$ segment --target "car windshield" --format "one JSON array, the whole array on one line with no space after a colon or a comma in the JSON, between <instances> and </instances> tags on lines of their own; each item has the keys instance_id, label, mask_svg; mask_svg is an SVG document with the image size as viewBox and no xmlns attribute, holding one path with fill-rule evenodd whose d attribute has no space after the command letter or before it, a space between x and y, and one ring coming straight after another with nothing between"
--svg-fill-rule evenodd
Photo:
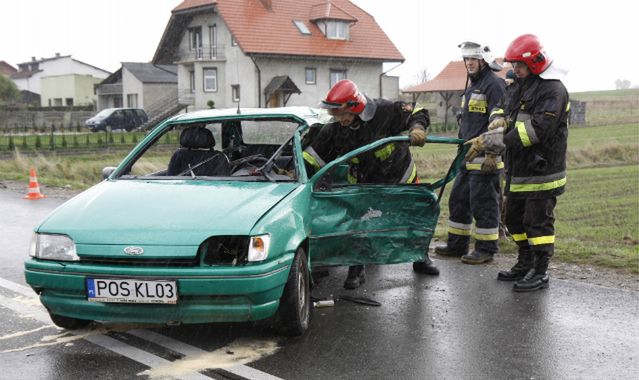
<instances>
[{"instance_id":1,"label":"car windshield","mask_svg":"<svg viewBox=\"0 0 639 380\"><path fill-rule=\"evenodd\" d=\"M272 117L268 118L233 119L174 124L169 126L160 134L153 134L154 138L145 145L144 151L125 164L116 176L123 179L140 178L155 180L224 180L247 181L296 181L298 173L293 146L293 135L302 122L291 119Z\"/></svg>"},{"instance_id":2,"label":"car windshield","mask_svg":"<svg viewBox=\"0 0 639 380\"><path fill-rule=\"evenodd\" d=\"M115 109L104 109L94 116L94 117L99 118L104 118L110 115Z\"/></svg>"}]
</instances>

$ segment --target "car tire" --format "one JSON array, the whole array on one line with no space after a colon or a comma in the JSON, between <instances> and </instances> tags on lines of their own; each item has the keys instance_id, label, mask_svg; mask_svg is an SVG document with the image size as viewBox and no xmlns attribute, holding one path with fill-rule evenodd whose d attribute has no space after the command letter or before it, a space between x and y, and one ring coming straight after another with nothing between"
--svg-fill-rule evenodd
<instances>
[{"instance_id":1,"label":"car tire","mask_svg":"<svg viewBox=\"0 0 639 380\"><path fill-rule=\"evenodd\" d=\"M301 336L306 332L309 326L312 312L310 294L310 278L306 255L304 249L300 247L297 251L292 264L276 316L276 328L280 334L291 336Z\"/></svg>"},{"instance_id":2,"label":"car tire","mask_svg":"<svg viewBox=\"0 0 639 380\"><path fill-rule=\"evenodd\" d=\"M69 330L74 330L79 329L85 327L93 321L62 316L50 313L50 317L54 324L59 327Z\"/></svg>"}]
</instances>

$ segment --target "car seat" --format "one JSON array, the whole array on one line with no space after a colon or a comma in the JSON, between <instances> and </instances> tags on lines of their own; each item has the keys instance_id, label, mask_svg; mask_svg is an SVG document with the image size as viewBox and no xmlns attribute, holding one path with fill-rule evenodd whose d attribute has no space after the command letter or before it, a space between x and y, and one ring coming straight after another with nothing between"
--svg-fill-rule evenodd
<instances>
[{"instance_id":1,"label":"car seat","mask_svg":"<svg viewBox=\"0 0 639 380\"><path fill-rule=\"evenodd\" d=\"M167 176L190 175L191 171L188 167L192 168L194 174L198 176L230 176L230 164L226 155L213 149L215 145L215 140L210 130L203 127L193 126L183 130L180 136L180 143L181 147L173 154L170 160L167 172Z\"/></svg>"}]
</instances>

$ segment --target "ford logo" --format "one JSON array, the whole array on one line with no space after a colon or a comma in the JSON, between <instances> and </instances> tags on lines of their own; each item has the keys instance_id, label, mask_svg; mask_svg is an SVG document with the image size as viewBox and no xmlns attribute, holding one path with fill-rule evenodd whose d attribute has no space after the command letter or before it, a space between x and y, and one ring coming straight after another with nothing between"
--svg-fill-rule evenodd
<instances>
[{"instance_id":1,"label":"ford logo","mask_svg":"<svg viewBox=\"0 0 639 380\"><path fill-rule=\"evenodd\" d=\"M140 255L144 253L144 249L141 247L132 246L128 246L123 249L124 253L128 255Z\"/></svg>"}]
</instances>

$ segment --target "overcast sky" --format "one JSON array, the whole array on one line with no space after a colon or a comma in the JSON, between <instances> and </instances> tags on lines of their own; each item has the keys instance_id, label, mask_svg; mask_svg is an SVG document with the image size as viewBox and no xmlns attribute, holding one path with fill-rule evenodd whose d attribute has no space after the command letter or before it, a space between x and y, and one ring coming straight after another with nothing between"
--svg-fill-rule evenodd
<instances>
[{"instance_id":1,"label":"overcast sky","mask_svg":"<svg viewBox=\"0 0 639 380\"><path fill-rule=\"evenodd\" d=\"M496 56L503 56L508 45L516 37L525 33L537 34L555 63L568 69L569 74L565 81L569 91L613 90L617 79L628 79L634 87L639 85L639 50L637 42L637 14L630 0L589 1L549 0L498 2L459 0L351 0L375 18L407 60L388 74L400 77L401 87L415 83L419 72L426 69L432 78L440 72L449 61L461 59L458 43L469 40L489 44ZM120 68L120 62L147 62L151 60L170 16L170 11L182 1L176 0L32 0L28 1L7 1L2 3L3 15L0 25L0 59L13 65L30 60L32 56L51 57L58 52L112 72Z\"/></svg>"}]
</instances>

